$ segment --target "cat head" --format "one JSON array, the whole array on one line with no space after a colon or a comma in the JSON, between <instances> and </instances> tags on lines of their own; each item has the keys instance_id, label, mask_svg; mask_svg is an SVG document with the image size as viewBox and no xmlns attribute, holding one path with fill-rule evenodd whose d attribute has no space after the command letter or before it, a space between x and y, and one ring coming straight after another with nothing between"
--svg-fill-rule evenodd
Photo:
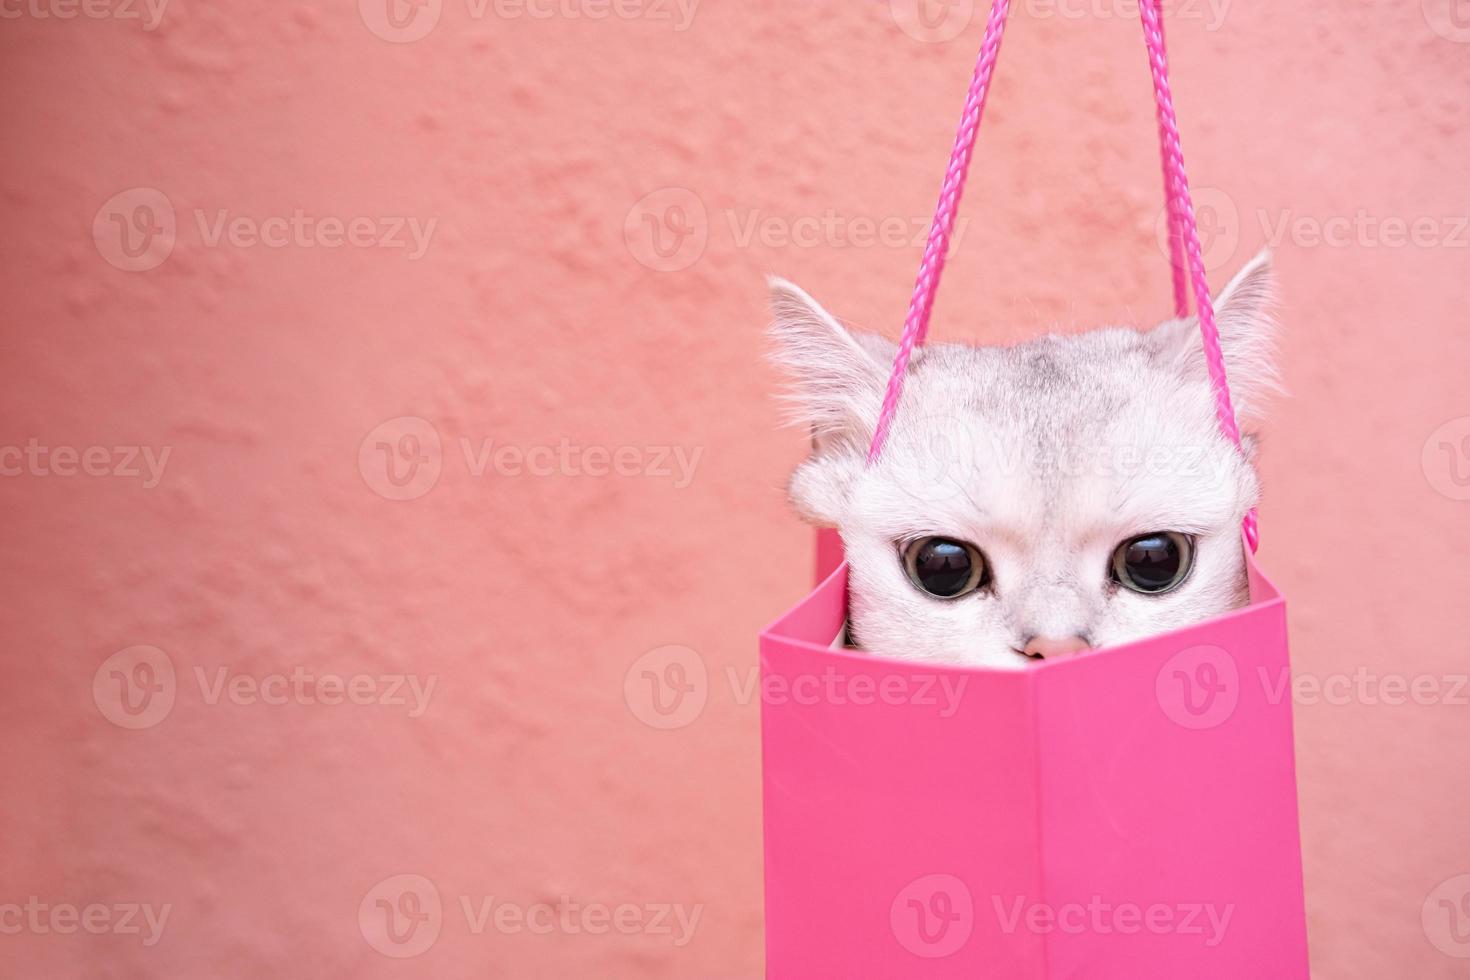
<instances>
[{"instance_id":1,"label":"cat head","mask_svg":"<svg viewBox=\"0 0 1470 980\"><path fill-rule=\"evenodd\" d=\"M1005 347L931 345L915 351L891 432L877 462L865 462L896 348L885 339L850 331L794 284L771 280L775 359L793 380L787 395L793 422L812 429L814 449L791 478L790 495L799 512L812 523L840 530L849 562L851 639L872 652L915 660L1008 668L1139 638L1200 621L1245 602L1241 521L1258 500L1252 429L1245 428L1245 457L1220 431L1196 319L1170 320L1148 331L1110 328ZM1264 252L1242 270L1216 300L1217 323L1238 419L1251 420L1274 385L1271 257Z\"/></svg>"}]
</instances>

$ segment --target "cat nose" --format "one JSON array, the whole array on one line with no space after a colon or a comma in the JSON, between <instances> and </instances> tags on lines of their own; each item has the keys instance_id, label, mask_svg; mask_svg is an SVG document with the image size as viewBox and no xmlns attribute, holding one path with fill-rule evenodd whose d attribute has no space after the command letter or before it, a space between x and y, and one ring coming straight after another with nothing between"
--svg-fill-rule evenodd
<instances>
[{"instance_id":1,"label":"cat nose","mask_svg":"<svg viewBox=\"0 0 1470 980\"><path fill-rule=\"evenodd\" d=\"M1047 659L1059 659L1075 655L1091 648L1087 640L1080 636L1073 636L1060 638L1036 636L1027 641L1024 650L1025 655Z\"/></svg>"}]
</instances>

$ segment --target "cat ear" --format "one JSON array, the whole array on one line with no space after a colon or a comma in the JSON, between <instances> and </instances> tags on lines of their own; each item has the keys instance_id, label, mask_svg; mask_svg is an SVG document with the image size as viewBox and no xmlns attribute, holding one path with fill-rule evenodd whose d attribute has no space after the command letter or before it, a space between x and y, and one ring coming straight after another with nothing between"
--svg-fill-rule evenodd
<instances>
[{"instance_id":1,"label":"cat ear","mask_svg":"<svg viewBox=\"0 0 1470 980\"><path fill-rule=\"evenodd\" d=\"M837 450L850 448L865 453L875 427L895 346L879 337L849 331L800 288L787 281L773 277L768 280L773 320L769 332L776 345L771 359L792 379L784 398L790 407L790 423L810 427L820 446Z\"/></svg>"},{"instance_id":2,"label":"cat ear","mask_svg":"<svg viewBox=\"0 0 1470 980\"><path fill-rule=\"evenodd\" d=\"M788 281L773 277L768 281L773 319L769 331L775 345L771 358L790 377L790 386L784 395L790 423L810 429L813 439L812 457L796 471L791 487L792 499L804 516L819 523L835 524L850 482L861 468L878 418L895 346L880 337L849 331L805 292Z\"/></svg>"},{"instance_id":3,"label":"cat ear","mask_svg":"<svg viewBox=\"0 0 1470 980\"><path fill-rule=\"evenodd\" d=\"M1217 326L1233 403L1238 417L1256 416L1264 399L1280 389L1275 357L1276 318L1276 283L1271 264L1272 257L1268 248L1259 253L1222 289L1214 301ZM1197 316L1165 323L1153 332L1161 357L1192 377L1207 376Z\"/></svg>"}]
</instances>

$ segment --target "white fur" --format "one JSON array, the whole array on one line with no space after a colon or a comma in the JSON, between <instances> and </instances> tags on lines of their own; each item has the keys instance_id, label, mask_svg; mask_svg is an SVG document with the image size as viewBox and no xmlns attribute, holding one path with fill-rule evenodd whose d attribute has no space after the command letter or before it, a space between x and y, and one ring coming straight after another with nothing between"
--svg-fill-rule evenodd
<instances>
[{"instance_id":1,"label":"white fur","mask_svg":"<svg viewBox=\"0 0 1470 980\"><path fill-rule=\"evenodd\" d=\"M871 652L922 661L1024 668L1028 660L1018 653L1032 637L1084 636L1093 646L1112 645L1200 621L1246 601L1240 522L1259 497L1253 465L1219 432L1196 320L1169 321L1148 332L1109 327L1073 336L1048 336L1010 348L934 344L915 353L890 438L879 461L869 468L864 459L882 400L895 345L847 330L796 285L771 280L777 362L792 376L792 419L814 430L814 452L794 473L789 493L799 512L811 522L840 530L850 565L850 618L853 638ZM1264 252L1240 272L1216 300L1217 319L1238 416L1248 418L1274 386L1271 258ZM956 538L977 545L988 559L994 587L954 600L933 599L909 583L900 558L902 544L930 534ZM1110 557L1120 541L1165 529L1198 537L1194 567L1185 583L1165 595L1141 595L1118 587L1109 577Z\"/></svg>"}]
</instances>

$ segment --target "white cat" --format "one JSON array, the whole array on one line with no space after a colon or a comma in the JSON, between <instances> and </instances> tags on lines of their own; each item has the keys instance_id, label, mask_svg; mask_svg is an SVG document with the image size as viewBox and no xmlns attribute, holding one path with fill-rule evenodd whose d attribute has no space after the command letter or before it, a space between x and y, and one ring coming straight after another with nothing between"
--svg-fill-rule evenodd
<instances>
[{"instance_id":1,"label":"white cat","mask_svg":"<svg viewBox=\"0 0 1470 980\"><path fill-rule=\"evenodd\" d=\"M1219 430L1196 319L1171 320L1145 333L1121 327L1040 339L1009 348L932 345L915 351L892 431L877 463L865 464L896 346L876 336L850 332L795 285L771 279L776 361L792 376L793 421L814 430L813 453L794 473L789 492L799 512L812 523L840 530L850 567L850 641L870 651L911 660L1012 668L1144 637L1207 619L1247 601L1241 521L1258 500L1258 480L1252 464ZM1217 321L1237 415L1248 419L1275 384L1270 256L1263 252L1240 272L1216 300ZM1247 429L1245 450L1254 459L1256 441Z\"/></svg>"}]
</instances>

